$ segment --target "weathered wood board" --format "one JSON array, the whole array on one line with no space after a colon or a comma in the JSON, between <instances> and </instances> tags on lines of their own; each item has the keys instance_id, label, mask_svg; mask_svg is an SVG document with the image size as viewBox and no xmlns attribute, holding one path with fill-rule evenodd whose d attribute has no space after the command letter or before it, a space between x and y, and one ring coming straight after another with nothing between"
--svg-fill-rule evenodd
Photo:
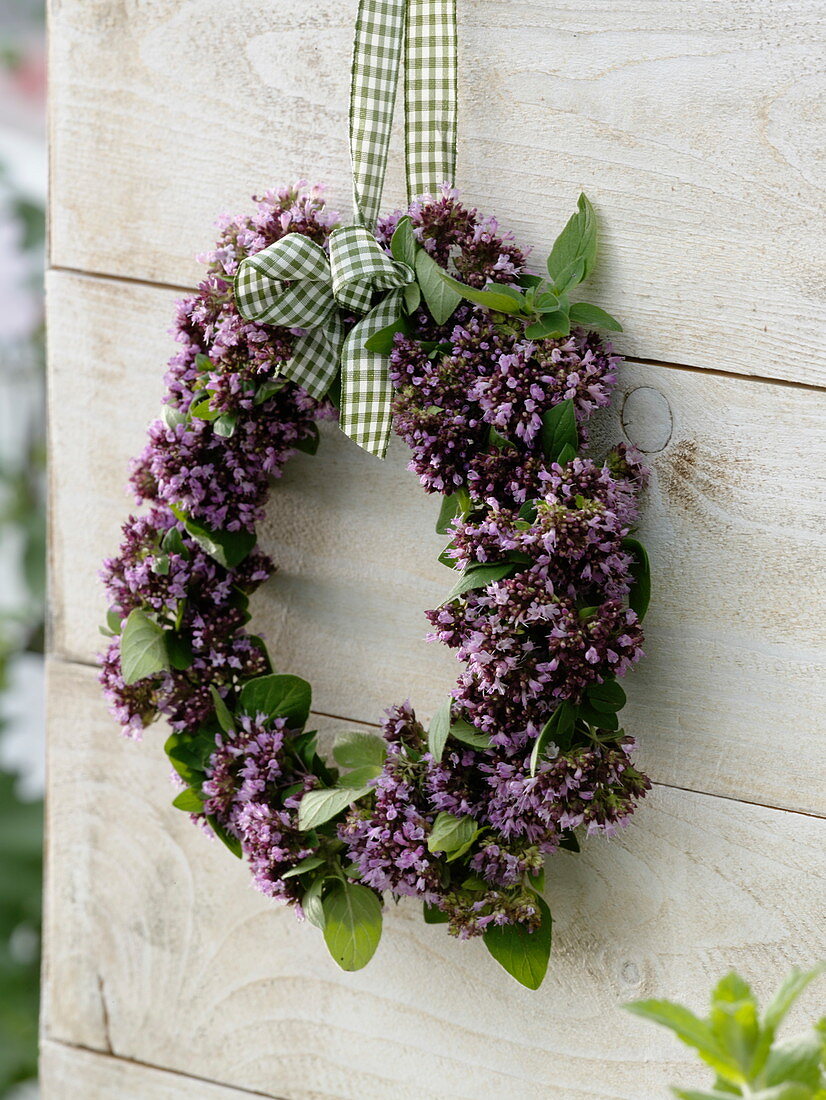
<instances>
[{"instance_id":1,"label":"weathered wood board","mask_svg":"<svg viewBox=\"0 0 826 1100\"><path fill-rule=\"evenodd\" d=\"M641 528L655 567L646 661L629 682L627 721L656 787L622 837L552 860L548 892L556 920L553 969L538 995L518 988L476 943L457 945L406 902L386 912L384 938L372 966L351 976L336 969L314 930L251 890L246 870L172 808L159 728L140 746L122 741L101 700L92 667L105 603L95 574L129 509L126 469L159 405L175 287L194 286L217 213L249 209L249 195L303 176L329 181L332 203L349 214L346 89L355 0L321 0L308 7L276 0L51 0L51 233L50 264L51 620L48 881L42 1075L43 1100L238 1100L253 1095L299 1100L656 1100L670 1084L699 1085L708 1079L671 1037L621 1012L620 1002L643 995L671 996L701 1008L716 977L737 966L765 997L788 967L826 955L823 615L824 445L823 274L822 5L811 0L634 0L630 1L460 0L460 184L466 197L534 246L537 269L582 188L596 203L603 231L599 275L589 295L626 323L619 345L631 357L594 438L632 440L647 452L654 471ZM432 531L437 502L421 493L398 440L382 465L326 425L318 457L298 456L273 491L261 537L281 571L254 599L255 617L281 668L310 678L323 737L346 721L376 723L383 707L408 697L427 718L458 671L451 654L424 642L424 611L445 596L450 576L435 560L444 540ZM404 199L397 129L384 207ZM793 1024L813 1015L807 1003L796 1009Z\"/></svg>"},{"instance_id":2,"label":"weathered wood board","mask_svg":"<svg viewBox=\"0 0 826 1100\"><path fill-rule=\"evenodd\" d=\"M626 323L625 350L639 357L801 381L823 380L823 150L816 131L822 115L822 5L811 0L731 2L654 0L573 2L459 0L461 54L459 180L469 200L496 214L542 257L583 188L603 218L604 246L595 298ZM55 265L175 284L192 284L197 270L191 257L207 248L217 213L248 208L249 195L305 175L329 181L334 202L347 213L346 89L355 0L321 0L307 7L282 0L123 0L53 0L51 17L52 171L52 261ZM397 140L387 187L388 209L403 199Z\"/></svg>"},{"instance_id":3,"label":"weathered wood board","mask_svg":"<svg viewBox=\"0 0 826 1100\"><path fill-rule=\"evenodd\" d=\"M46 1037L279 1097L361 1100L477 1100L480 1091L499 1100L653 1100L664 1095L666 1082L701 1083L704 1074L670 1036L622 1013L621 1001L666 993L701 1007L713 979L727 966L739 967L764 995L790 964L813 961L826 950L823 921L826 820L695 794L658 788L618 840L587 842L583 855L553 858L548 893L556 919L554 965L540 993L524 991L490 960L480 942L455 943L441 927L424 926L412 901L386 911L383 943L368 969L344 975L327 956L316 930L250 889L245 869L169 805L173 793L161 747L163 730L152 730L142 746L119 739L99 697L92 669L54 661L50 670L50 779ZM57 1087L45 1094L52 1100L80 1095ZM159 1085L140 1098L176 1096Z\"/></svg>"},{"instance_id":4,"label":"weathered wood board","mask_svg":"<svg viewBox=\"0 0 826 1100\"><path fill-rule=\"evenodd\" d=\"M240 1100L247 1100L261 1094L224 1087L200 1080L50 1041L42 1043L40 1062L40 1086L43 1094L56 1100L160 1100ZM306 1093L305 1100L321 1100L316 1096Z\"/></svg>"},{"instance_id":5,"label":"weathered wood board","mask_svg":"<svg viewBox=\"0 0 826 1100\"><path fill-rule=\"evenodd\" d=\"M813 568L824 523L822 399L807 390L632 363L623 372L614 406L597 431L606 441L628 438L647 449L655 473L645 504L643 535L652 555L656 593L647 624L647 658L629 681L628 728L639 735L645 764L660 782L809 812L826 812L821 759L826 705L823 669L826 638L816 592L823 587ZM433 712L459 671L452 653L423 641L428 626L422 611L439 603L449 588L449 572L435 560L445 540L432 529L438 505L405 469L407 450L397 439L386 463L368 457L328 424L318 456L297 456L273 490L261 542L280 565L280 573L253 599L257 625L266 635L278 666L311 680L318 710L375 724L383 708L409 696L425 715ZM141 450L145 423L158 412L163 362L173 345L166 333L173 292L54 272L50 277L51 342L53 587L54 648L60 656L89 663L98 649L105 605L96 573L103 555L115 552L130 502L124 490L128 459ZM794 729L795 752L780 749Z\"/></svg>"}]
</instances>

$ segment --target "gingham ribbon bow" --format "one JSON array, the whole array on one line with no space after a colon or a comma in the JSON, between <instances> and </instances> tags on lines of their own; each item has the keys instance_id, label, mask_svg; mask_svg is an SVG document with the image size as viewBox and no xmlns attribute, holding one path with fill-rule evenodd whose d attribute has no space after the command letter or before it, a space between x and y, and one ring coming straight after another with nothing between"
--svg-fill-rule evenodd
<instances>
[{"instance_id":1,"label":"gingham ribbon bow","mask_svg":"<svg viewBox=\"0 0 826 1100\"><path fill-rule=\"evenodd\" d=\"M408 200L436 191L440 184L454 180L456 139L456 31L455 0L360 0L355 32L350 95L350 143L356 225L336 229L329 239L329 259L323 248L299 234L290 234L242 262L234 282L239 313L249 320L305 330L295 341L293 357L281 370L317 398L325 396L341 364L340 429L369 452L384 458L390 436L392 389L385 355L365 349L367 339L400 317L404 287L416 279L410 266L389 256L373 236L383 188L401 54L405 49L405 148ZM345 337L340 312L366 314ZM388 292L374 305L380 291Z\"/></svg>"},{"instance_id":2,"label":"gingham ribbon bow","mask_svg":"<svg viewBox=\"0 0 826 1100\"><path fill-rule=\"evenodd\" d=\"M246 320L305 330L295 341L292 357L281 372L319 400L324 397L342 365L342 403L353 409L366 425L372 415L370 407L360 408L361 393L353 392L356 379L361 379L361 357L375 358L362 347L367 338L400 315L399 291L416 278L410 267L388 256L370 232L362 226L349 226L336 229L329 240L329 259L325 249L302 234L291 233L242 262L235 278L235 297L238 310ZM339 307L346 313L368 314L351 332L345 342ZM371 309L376 291L393 291L376 308Z\"/></svg>"}]
</instances>

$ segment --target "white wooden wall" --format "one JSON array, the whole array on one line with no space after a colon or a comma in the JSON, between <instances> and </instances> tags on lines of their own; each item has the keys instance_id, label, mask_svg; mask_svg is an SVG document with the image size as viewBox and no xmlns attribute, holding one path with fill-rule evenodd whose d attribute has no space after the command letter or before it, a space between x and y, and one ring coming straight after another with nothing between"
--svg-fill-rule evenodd
<instances>
[{"instance_id":1,"label":"white wooden wall","mask_svg":"<svg viewBox=\"0 0 826 1100\"><path fill-rule=\"evenodd\" d=\"M822 147L816 133L823 6L816 0L461 0L460 183L468 199L498 216L543 256L582 188L597 205L604 232L597 300L625 321L627 363L603 431L642 445L656 470L643 525L655 568L646 661L631 682L628 718L656 787L621 839L588 842L583 856L555 858L548 886L556 921L551 974L539 994L515 986L476 943L457 945L406 902L388 912L382 946L368 969L348 976L331 963L317 933L251 890L245 870L171 808L160 729L139 746L121 740L100 699L93 668L104 601L95 575L127 512L126 467L159 403L173 300L198 277L192 256L208 247L216 214L247 209L250 193L303 176L327 179L334 202L347 211L346 81L355 0L51 0L52 221L49 285L52 482L49 832L43 1062L45 1100L239 1100L251 1094L297 1100L645 1100L667 1096L667 1083L699 1084L706 1077L669 1037L619 1011L619 1002L648 994L681 998L700 1008L715 977L735 965L765 994L788 968L824 956L823 577L823 295ZM317 458L298 457L273 494L263 542L281 564L280 576L256 601L257 616L281 667L312 680L321 729L377 720L382 707L409 695L426 715L456 675L451 656L423 642L423 611L444 595L432 501L419 491L398 441L382 465L327 429ZM388 184L387 207L402 200L398 156Z\"/></svg>"}]
</instances>

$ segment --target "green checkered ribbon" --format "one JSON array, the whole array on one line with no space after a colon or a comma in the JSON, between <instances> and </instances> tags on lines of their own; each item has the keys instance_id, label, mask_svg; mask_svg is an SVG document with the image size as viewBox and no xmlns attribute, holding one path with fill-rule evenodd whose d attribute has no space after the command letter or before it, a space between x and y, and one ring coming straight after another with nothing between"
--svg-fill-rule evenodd
<instances>
[{"instance_id":1,"label":"green checkered ribbon","mask_svg":"<svg viewBox=\"0 0 826 1100\"><path fill-rule=\"evenodd\" d=\"M369 452L384 458L390 436L392 391L386 355L366 350L367 339L399 318L403 308L403 288L415 280L413 268L389 256L373 235L383 187L402 49L406 50L406 160L409 197L435 191L440 183L453 180L455 162L456 92L456 39L455 0L360 0L354 43L350 101L350 141L356 225L336 229L329 239L329 252L299 234L290 234L241 263L234 283L238 311L248 320L300 329L291 359L281 370L317 398L324 397L341 366L341 430ZM341 313L366 314L344 338ZM409 35L404 43L406 15Z\"/></svg>"},{"instance_id":2,"label":"green checkered ribbon","mask_svg":"<svg viewBox=\"0 0 826 1100\"><path fill-rule=\"evenodd\" d=\"M329 240L329 258L322 247L301 234L291 233L240 263L235 279L235 299L238 310L246 320L306 330L296 338L292 357L282 368L282 372L320 400L324 397L342 364L342 392L350 395L355 382L344 368L350 358L361 368L368 368L361 355L370 356L360 345L374 332L375 316L385 317L386 309L371 310L375 292L396 291L414 280L412 268L388 256L369 231L359 225L336 229ZM384 423L380 401L371 392L352 396L358 418L372 442L368 449L376 453L375 431L368 430L370 415ZM369 313L355 328L342 348L344 332L338 307L349 313ZM398 316L402 306L396 304L394 317Z\"/></svg>"},{"instance_id":3,"label":"green checkered ribbon","mask_svg":"<svg viewBox=\"0 0 826 1100\"><path fill-rule=\"evenodd\" d=\"M456 0L408 0L405 54L405 152L408 201L435 192L442 183L454 183L456 158L457 102L457 45Z\"/></svg>"}]
</instances>

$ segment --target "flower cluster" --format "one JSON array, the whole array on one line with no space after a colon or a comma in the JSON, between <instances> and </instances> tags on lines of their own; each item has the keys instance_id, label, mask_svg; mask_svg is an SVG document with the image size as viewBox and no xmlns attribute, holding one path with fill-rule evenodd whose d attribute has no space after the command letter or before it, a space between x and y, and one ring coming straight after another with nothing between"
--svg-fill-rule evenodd
<instances>
[{"instance_id":1,"label":"flower cluster","mask_svg":"<svg viewBox=\"0 0 826 1100\"><path fill-rule=\"evenodd\" d=\"M407 702L386 712L379 765L351 808L302 832L298 810L304 794L336 782L311 740L277 714L243 713L226 723L247 682L270 671L264 643L246 632L248 598L275 567L248 539L262 513L270 480L335 410L278 375L291 354L296 331L245 322L234 307L232 280L241 260L293 231L324 245L337 221L316 190L298 187L263 196L253 217L222 220L218 246L202 258L209 269L196 294L178 305L175 330L181 348L169 363L165 415L150 426L148 444L131 472L135 495L150 508L126 522L120 552L103 567L114 636L102 658L101 681L124 731L133 736L162 714L184 742L178 771L197 778L187 806L204 804L196 817L241 845L259 890L301 906L348 882L379 893L418 897L462 939L516 923L534 931L543 920L537 892L545 856L573 843L573 830L613 835L650 785L632 763L633 740L608 719L578 718L564 743L531 760L531 746L557 710L590 706L592 691L624 675L642 656L642 625L629 603L635 561L628 546L647 473L636 454L620 445L601 462L573 452L550 459L543 436L546 419L562 402L582 444L589 416L609 401L619 359L597 334L575 329L567 338L528 340L524 322L464 302L446 325L436 325L423 307L412 317L412 335L397 334L390 359L396 430L412 448L412 466L426 490L466 501L450 528L447 555L457 571L482 577L427 615L434 639L456 650L462 669L452 696L445 747L437 753ZM435 260L478 289L491 280L512 285L525 274L526 255L495 221L465 207L448 188L408 209L416 238ZM123 676L118 630L135 610L162 628L169 668L127 685ZM436 842L445 816L469 838L450 853ZM233 536L249 542L231 569L214 541ZM382 220L377 235L386 246L401 214ZM207 737L204 759L191 753Z\"/></svg>"},{"instance_id":2,"label":"flower cluster","mask_svg":"<svg viewBox=\"0 0 826 1100\"><path fill-rule=\"evenodd\" d=\"M439 336L442 352L436 355L419 341L399 334L391 356L391 377L397 392L395 407L397 429L414 452L410 466L428 492L450 493L463 484L478 502L521 503L536 492L547 469L541 449L542 414L564 400L572 399L582 427L593 411L608 404L619 358L593 333L575 332L569 338L528 341L516 326L496 324L487 313L461 306L450 329Z\"/></svg>"},{"instance_id":3,"label":"flower cluster","mask_svg":"<svg viewBox=\"0 0 826 1100\"><path fill-rule=\"evenodd\" d=\"M114 636L101 660L101 681L116 717L127 735L139 738L142 728L160 712L176 730L195 730L214 709L209 685L221 686L262 674L268 663L256 641L243 630L247 598L273 573L272 561L256 549L233 571L225 569L192 540L170 512L156 506L143 516L131 516L123 526L123 539L118 556L104 561L101 576L106 586L113 614L121 623L137 608L151 610L159 622L168 625L185 652L187 668L171 669L158 678L125 685L120 664L120 639ZM173 541L168 537L173 530L177 536Z\"/></svg>"},{"instance_id":4,"label":"flower cluster","mask_svg":"<svg viewBox=\"0 0 826 1100\"><path fill-rule=\"evenodd\" d=\"M297 810L303 794L316 785L315 777L296 766L295 756L289 753L290 732L284 718L269 718L260 714L255 716L239 715L233 734L216 735L216 747L206 766L206 780L202 786L205 814L215 816L222 827L239 841L250 866L256 888L268 896L300 903L302 893L298 879L282 876L316 851L298 827Z\"/></svg>"}]
</instances>

